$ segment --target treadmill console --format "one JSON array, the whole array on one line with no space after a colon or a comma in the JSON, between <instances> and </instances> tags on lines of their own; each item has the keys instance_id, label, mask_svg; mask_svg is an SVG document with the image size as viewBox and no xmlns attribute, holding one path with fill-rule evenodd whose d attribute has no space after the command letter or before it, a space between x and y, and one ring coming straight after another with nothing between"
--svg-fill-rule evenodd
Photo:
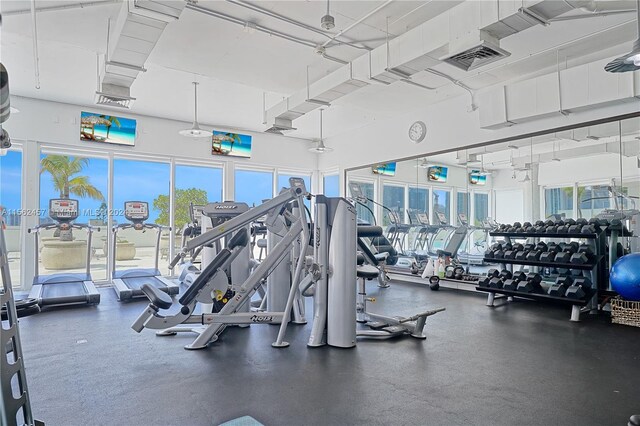
<instances>
[{"instance_id":1,"label":"treadmill console","mask_svg":"<svg viewBox=\"0 0 640 426\"><path fill-rule=\"evenodd\" d=\"M437 217L440 223L440 225L447 225L448 223L445 214L441 212L436 212Z\"/></svg>"},{"instance_id":2,"label":"treadmill console","mask_svg":"<svg viewBox=\"0 0 640 426\"><path fill-rule=\"evenodd\" d=\"M289 179L290 187L294 189L298 195L306 195L307 193L306 187L303 179L302 178L294 177L290 177Z\"/></svg>"},{"instance_id":3,"label":"treadmill console","mask_svg":"<svg viewBox=\"0 0 640 426\"><path fill-rule=\"evenodd\" d=\"M358 199L364 199L367 197L365 197L360 184L356 182L349 182L349 186L350 192L352 197Z\"/></svg>"},{"instance_id":4,"label":"treadmill console","mask_svg":"<svg viewBox=\"0 0 640 426\"><path fill-rule=\"evenodd\" d=\"M461 225L467 225L468 222L467 217L465 213L460 213L458 214L458 218L459 220Z\"/></svg>"},{"instance_id":5,"label":"treadmill console","mask_svg":"<svg viewBox=\"0 0 640 426\"><path fill-rule=\"evenodd\" d=\"M425 213L417 213L417 218L418 222L422 225L430 225L430 223L428 215Z\"/></svg>"},{"instance_id":6,"label":"treadmill console","mask_svg":"<svg viewBox=\"0 0 640 426\"><path fill-rule=\"evenodd\" d=\"M126 201L124 205L124 215L127 220L135 224L141 224L148 219L149 215L149 210L147 202L139 201Z\"/></svg>"},{"instance_id":7,"label":"treadmill console","mask_svg":"<svg viewBox=\"0 0 640 426\"><path fill-rule=\"evenodd\" d=\"M210 203L202 207L202 215L210 218L213 228L249 210L249 206L245 203L241 203L230 201L226 201L222 202Z\"/></svg>"},{"instance_id":8,"label":"treadmill console","mask_svg":"<svg viewBox=\"0 0 640 426\"><path fill-rule=\"evenodd\" d=\"M79 215L79 204L78 200L72 199L51 199L49 202L49 217L53 220L59 223L67 223L72 221L76 219Z\"/></svg>"}]
</instances>

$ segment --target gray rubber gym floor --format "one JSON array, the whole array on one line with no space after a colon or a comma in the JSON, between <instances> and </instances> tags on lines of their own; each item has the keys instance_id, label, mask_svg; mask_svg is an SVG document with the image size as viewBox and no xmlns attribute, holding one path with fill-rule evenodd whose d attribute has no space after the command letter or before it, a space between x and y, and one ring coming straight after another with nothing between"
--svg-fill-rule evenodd
<instances>
[{"instance_id":1,"label":"gray rubber gym floor","mask_svg":"<svg viewBox=\"0 0 640 426\"><path fill-rule=\"evenodd\" d=\"M204 351L185 351L182 346L192 340L191 334L158 338L149 329L138 335L129 326L146 305L145 301L118 304L111 289L102 289L102 303L97 307L54 310L20 320L32 403L37 418L51 425L211 425L249 414L266 425L462 425L625 425L629 415L640 412L640 329L610 325L608 318L586 316L582 323L569 323L569 309L523 302L496 309L486 308L484 295L444 289L436 293L417 285L394 284L390 289L380 289L369 283L370 295L378 298L371 311L409 315L428 308L446 306L448 310L427 320L427 341L407 337L391 341L359 341L356 349L306 348L309 326L291 326L288 332L289 349L275 349L270 346L277 333L277 326L255 325L248 329L228 329L221 340Z\"/></svg>"}]
</instances>

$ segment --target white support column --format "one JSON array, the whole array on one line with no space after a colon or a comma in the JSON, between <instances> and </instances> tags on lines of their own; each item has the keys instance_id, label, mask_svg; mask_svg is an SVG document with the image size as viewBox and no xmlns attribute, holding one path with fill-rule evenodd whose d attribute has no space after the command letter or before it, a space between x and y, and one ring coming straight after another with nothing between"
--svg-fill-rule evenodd
<instances>
[{"instance_id":1,"label":"white support column","mask_svg":"<svg viewBox=\"0 0 640 426\"><path fill-rule=\"evenodd\" d=\"M112 213L116 210L114 204L114 153L110 152L108 157L108 182L107 205L107 209L110 213L107 217L107 230L106 234L107 238L107 280L111 281L113 274L113 263L111 259L111 256L113 252L113 246L112 231L114 224L113 215Z\"/></svg>"},{"instance_id":2,"label":"white support column","mask_svg":"<svg viewBox=\"0 0 640 426\"><path fill-rule=\"evenodd\" d=\"M224 168L223 191L223 201L228 201L235 200L235 187L234 189L235 181L235 164L232 162L227 162Z\"/></svg>"},{"instance_id":3,"label":"white support column","mask_svg":"<svg viewBox=\"0 0 640 426\"><path fill-rule=\"evenodd\" d=\"M40 188L39 182L40 174L40 151L38 142L27 140L23 146L23 165L22 206L26 211L37 212L39 208ZM20 288L27 291L31 288L34 276L35 260L35 239L33 235L27 233L27 229L31 228L39 224L39 217L36 213L22 216L21 225L21 236L23 243L21 249L21 273Z\"/></svg>"},{"instance_id":4,"label":"white support column","mask_svg":"<svg viewBox=\"0 0 640 426\"><path fill-rule=\"evenodd\" d=\"M175 221L175 217L176 197L175 199L176 167L175 158L171 158L170 163L170 181L169 224L170 228L169 239L169 252L168 259L173 259L174 255L175 240L176 226Z\"/></svg>"}]
</instances>

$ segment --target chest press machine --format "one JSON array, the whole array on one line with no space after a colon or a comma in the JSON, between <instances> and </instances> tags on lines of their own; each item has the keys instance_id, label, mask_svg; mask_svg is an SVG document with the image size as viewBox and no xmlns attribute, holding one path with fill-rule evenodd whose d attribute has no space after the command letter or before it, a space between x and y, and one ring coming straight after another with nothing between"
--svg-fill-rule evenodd
<instances>
[{"instance_id":1,"label":"chest press machine","mask_svg":"<svg viewBox=\"0 0 640 426\"><path fill-rule=\"evenodd\" d=\"M150 286L142 286L151 303L131 327L139 333L145 328L166 329L160 336L177 332L179 324L198 324L206 326L193 343L184 348L189 349L200 349L215 341L229 324L281 324L273 347L285 347L289 345L284 339L291 314L295 311L295 304L300 302L298 295L313 297L313 322L307 346L314 347L327 345L346 348L355 346L357 337L387 338L408 334L417 338L425 338L423 331L427 317L443 310L439 308L406 318L377 315L366 311L366 296L364 292L364 280L376 278L380 270L365 265L358 268L356 258L357 236L355 206L345 199L316 196L316 213L313 225L313 248L309 249L310 233L304 209L288 209L288 205L302 206L306 191L302 179L291 178L291 187L272 199L191 240L182 252L186 254L197 244L206 244L237 231L215 258L203 271L179 300L181 307L178 313L165 316L159 312L172 307L172 300L165 294ZM250 240L245 225L267 213L266 226L281 225L280 240L240 286L226 305L218 313L193 314L197 303L211 303L211 292L217 280L228 280L223 272ZM293 276L283 310L259 312L239 312L287 254L293 253ZM357 321L366 324L371 329L357 330ZM356 279L361 279L360 291L356 297ZM179 254L172 262L172 268L181 259Z\"/></svg>"}]
</instances>

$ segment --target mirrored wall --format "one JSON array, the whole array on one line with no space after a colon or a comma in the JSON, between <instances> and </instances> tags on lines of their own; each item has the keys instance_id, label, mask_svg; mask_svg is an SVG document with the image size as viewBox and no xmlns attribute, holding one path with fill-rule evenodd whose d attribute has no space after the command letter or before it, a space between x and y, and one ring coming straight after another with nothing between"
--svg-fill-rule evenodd
<instances>
[{"instance_id":1,"label":"mirrored wall","mask_svg":"<svg viewBox=\"0 0 640 426\"><path fill-rule=\"evenodd\" d=\"M533 225L538 221L564 221L568 223L579 218L619 218L629 232L619 239L618 254L640 251L640 223L640 116L590 125L468 149L401 160L390 158L385 162L346 171L346 196L353 196L351 189L355 183L364 195L360 197L357 209L359 222L380 225L400 258L407 256L413 257L419 265L419 269L404 273L420 277L425 261L441 251L451 254L466 270L480 274L495 266L485 260L485 253L497 239L489 234L502 224L529 223Z\"/></svg>"}]
</instances>

